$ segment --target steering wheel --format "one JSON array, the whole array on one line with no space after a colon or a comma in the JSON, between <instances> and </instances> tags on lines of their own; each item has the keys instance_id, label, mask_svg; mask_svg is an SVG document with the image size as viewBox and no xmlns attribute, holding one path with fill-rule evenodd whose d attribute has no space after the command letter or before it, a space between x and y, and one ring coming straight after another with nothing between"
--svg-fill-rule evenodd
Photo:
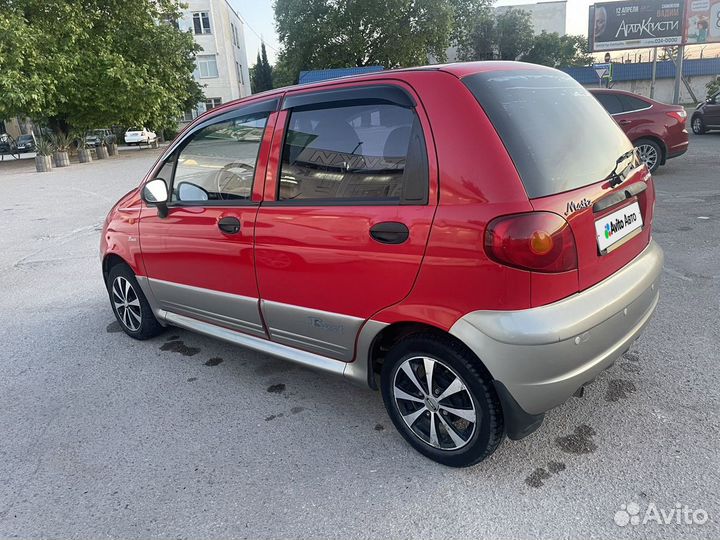
<instances>
[{"instance_id":1,"label":"steering wheel","mask_svg":"<svg viewBox=\"0 0 720 540\"><path fill-rule=\"evenodd\" d=\"M224 200L224 199L237 198L250 199L255 169L254 166L240 162L234 162L226 165L216 173L215 180L217 187L218 198ZM229 197L231 193L235 197Z\"/></svg>"}]
</instances>

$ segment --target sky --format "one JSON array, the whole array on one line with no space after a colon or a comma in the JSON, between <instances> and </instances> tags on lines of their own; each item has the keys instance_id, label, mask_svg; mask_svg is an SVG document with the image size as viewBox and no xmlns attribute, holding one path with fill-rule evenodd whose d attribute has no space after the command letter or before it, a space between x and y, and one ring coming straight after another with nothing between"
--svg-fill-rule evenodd
<instances>
[{"instance_id":1,"label":"sky","mask_svg":"<svg viewBox=\"0 0 720 540\"><path fill-rule=\"evenodd\" d=\"M272 4L274 0L228 0L245 22L245 37L249 64L254 65L260 47L261 37L265 41L269 62L274 65L280 47L275 28ZM567 0L566 11L566 33L587 35L587 20L589 7L593 0ZM530 0L497 0L495 5L504 6L530 3ZM713 57L720 46L708 46L706 54L711 53ZM627 51L619 51L611 53L615 56L627 55ZM697 47L690 47L688 51L692 57L696 51ZM649 49L643 49L641 53L649 58Z\"/></svg>"}]
</instances>

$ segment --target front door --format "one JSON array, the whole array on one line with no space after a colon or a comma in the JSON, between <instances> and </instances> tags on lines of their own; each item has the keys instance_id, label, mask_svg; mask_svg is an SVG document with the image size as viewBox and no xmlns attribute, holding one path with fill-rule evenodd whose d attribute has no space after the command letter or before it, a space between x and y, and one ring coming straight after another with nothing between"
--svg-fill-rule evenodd
<instances>
[{"instance_id":1,"label":"front door","mask_svg":"<svg viewBox=\"0 0 720 540\"><path fill-rule=\"evenodd\" d=\"M296 91L286 95L278 121L264 196L256 222L256 267L263 315L272 340L344 361L353 360L355 339L362 324L375 313L402 300L411 290L418 272L430 229L436 202L435 158L428 159L429 135L427 121L407 89L383 84L377 87L342 86L320 92Z\"/></svg>"},{"instance_id":2,"label":"front door","mask_svg":"<svg viewBox=\"0 0 720 540\"><path fill-rule=\"evenodd\" d=\"M167 217L160 217L154 207L143 207L140 222L140 243L146 272L152 292L164 310L266 338L259 311L257 285L253 263L253 238L261 191L254 193L255 179L262 179L264 170L257 166L267 123L276 102L265 107L242 108L212 118L196 127L176 148L156 175L166 181L170 189L169 211ZM269 139L264 146L269 151Z\"/></svg>"}]
</instances>

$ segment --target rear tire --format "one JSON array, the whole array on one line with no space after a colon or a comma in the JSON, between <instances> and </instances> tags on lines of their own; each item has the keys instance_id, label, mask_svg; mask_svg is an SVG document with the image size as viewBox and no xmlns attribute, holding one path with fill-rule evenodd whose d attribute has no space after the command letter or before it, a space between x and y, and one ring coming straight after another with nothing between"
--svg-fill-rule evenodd
<instances>
[{"instance_id":1,"label":"rear tire","mask_svg":"<svg viewBox=\"0 0 720 540\"><path fill-rule=\"evenodd\" d=\"M698 116L694 116L691 121L691 125L693 133L697 135L702 135L706 133L706 128L703 121L702 117Z\"/></svg>"},{"instance_id":2,"label":"rear tire","mask_svg":"<svg viewBox=\"0 0 720 540\"><path fill-rule=\"evenodd\" d=\"M416 450L436 462L453 467L467 467L479 463L495 451L504 437L504 427L501 406L488 372L467 348L452 339L434 334L414 334L395 345L386 356L381 374L381 391L388 414L398 431Z\"/></svg>"},{"instance_id":3,"label":"rear tire","mask_svg":"<svg viewBox=\"0 0 720 540\"><path fill-rule=\"evenodd\" d=\"M145 340L157 336L165 329L156 319L148 302L131 269L126 264L117 264L110 269L107 286L111 304L115 316L123 331L134 339Z\"/></svg>"},{"instance_id":4,"label":"rear tire","mask_svg":"<svg viewBox=\"0 0 720 540\"><path fill-rule=\"evenodd\" d=\"M655 142L649 139L640 139L635 141L634 145L638 152L640 159L644 161L651 173L654 173L660 165L663 155L661 147Z\"/></svg>"}]
</instances>

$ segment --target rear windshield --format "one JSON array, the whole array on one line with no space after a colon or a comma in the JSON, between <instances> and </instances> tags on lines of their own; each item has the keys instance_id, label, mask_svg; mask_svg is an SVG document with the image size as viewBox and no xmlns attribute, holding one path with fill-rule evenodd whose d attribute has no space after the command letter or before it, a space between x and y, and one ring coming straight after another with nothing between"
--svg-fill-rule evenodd
<instances>
[{"instance_id":1,"label":"rear windshield","mask_svg":"<svg viewBox=\"0 0 720 540\"><path fill-rule=\"evenodd\" d=\"M631 143L605 110L592 95L566 73L550 69L523 69L480 73L462 79L492 122L515 164L529 197L536 198L571 190L605 179L612 170L618 157L632 148Z\"/></svg>"}]
</instances>

